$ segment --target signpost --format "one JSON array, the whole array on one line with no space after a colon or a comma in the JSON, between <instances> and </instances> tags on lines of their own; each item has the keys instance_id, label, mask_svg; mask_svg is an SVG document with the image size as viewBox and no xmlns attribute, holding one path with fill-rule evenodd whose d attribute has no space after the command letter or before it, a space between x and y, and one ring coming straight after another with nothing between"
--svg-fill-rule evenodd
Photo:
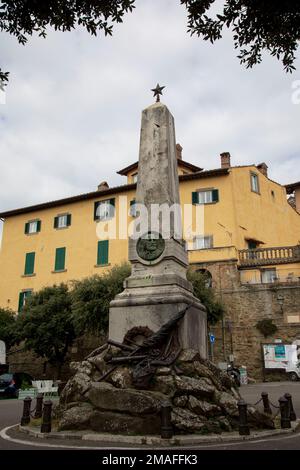
<instances>
[{"instance_id":1,"label":"signpost","mask_svg":"<svg viewBox=\"0 0 300 470\"><path fill-rule=\"evenodd\" d=\"M213 346L215 342L215 336L211 333L209 333L209 337L211 350L211 359L212 363L214 359L214 355Z\"/></svg>"}]
</instances>

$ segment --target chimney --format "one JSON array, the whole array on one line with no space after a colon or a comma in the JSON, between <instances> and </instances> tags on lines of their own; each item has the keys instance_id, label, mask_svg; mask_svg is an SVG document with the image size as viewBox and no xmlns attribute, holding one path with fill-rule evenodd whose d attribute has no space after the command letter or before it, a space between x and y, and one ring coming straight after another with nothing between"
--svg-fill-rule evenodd
<instances>
[{"instance_id":1,"label":"chimney","mask_svg":"<svg viewBox=\"0 0 300 470\"><path fill-rule=\"evenodd\" d=\"M230 168L231 164L231 156L229 152L224 152L220 154L221 160L221 168Z\"/></svg>"},{"instance_id":2,"label":"chimney","mask_svg":"<svg viewBox=\"0 0 300 470\"><path fill-rule=\"evenodd\" d=\"M178 143L176 145L176 153L177 159L183 160L182 159L182 150L183 150L182 146Z\"/></svg>"},{"instance_id":3,"label":"chimney","mask_svg":"<svg viewBox=\"0 0 300 470\"><path fill-rule=\"evenodd\" d=\"M98 186L98 191L102 191L108 189L109 187L108 183L105 181L101 182Z\"/></svg>"},{"instance_id":4,"label":"chimney","mask_svg":"<svg viewBox=\"0 0 300 470\"><path fill-rule=\"evenodd\" d=\"M257 168L264 176L268 177L268 166L264 162L262 163L258 165L257 164Z\"/></svg>"}]
</instances>

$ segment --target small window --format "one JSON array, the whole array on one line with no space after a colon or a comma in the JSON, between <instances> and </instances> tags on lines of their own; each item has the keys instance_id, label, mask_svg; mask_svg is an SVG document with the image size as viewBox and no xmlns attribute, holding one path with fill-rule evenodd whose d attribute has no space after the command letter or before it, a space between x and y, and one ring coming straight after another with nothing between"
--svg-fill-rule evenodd
<instances>
[{"instance_id":1,"label":"small window","mask_svg":"<svg viewBox=\"0 0 300 470\"><path fill-rule=\"evenodd\" d=\"M258 175L256 173L252 173L250 174L251 182L251 190L254 192L259 193L259 182Z\"/></svg>"},{"instance_id":2,"label":"small window","mask_svg":"<svg viewBox=\"0 0 300 470\"><path fill-rule=\"evenodd\" d=\"M102 241L98 241L97 254L97 266L103 265L107 265L108 263L109 244L109 240L100 240Z\"/></svg>"},{"instance_id":3,"label":"small window","mask_svg":"<svg viewBox=\"0 0 300 470\"><path fill-rule=\"evenodd\" d=\"M34 221L30 221L25 224L25 234L32 234L40 232L41 228L41 221L39 220L32 220Z\"/></svg>"},{"instance_id":4,"label":"small window","mask_svg":"<svg viewBox=\"0 0 300 470\"><path fill-rule=\"evenodd\" d=\"M108 220L114 217L115 213L115 199L107 199L109 200L95 202L94 209L94 220L98 220L102 221L104 220Z\"/></svg>"},{"instance_id":5,"label":"small window","mask_svg":"<svg viewBox=\"0 0 300 470\"><path fill-rule=\"evenodd\" d=\"M261 271L261 282L264 283L269 283L273 282L277 280L277 277L276 268L271 268L273 269L266 269Z\"/></svg>"},{"instance_id":6,"label":"small window","mask_svg":"<svg viewBox=\"0 0 300 470\"><path fill-rule=\"evenodd\" d=\"M204 249L208 249L213 247L213 236L198 236L194 238L194 245L193 249L196 250Z\"/></svg>"},{"instance_id":7,"label":"small window","mask_svg":"<svg viewBox=\"0 0 300 470\"><path fill-rule=\"evenodd\" d=\"M271 195L273 200L275 200L275 194L274 190L271 190Z\"/></svg>"},{"instance_id":8,"label":"small window","mask_svg":"<svg viewBox=\"0 0 300 470\"><path fill-rule=\"evenodd\" d=\"M136 217L137 215L136 205L136 201L135 200L131 200L130 203L130 216L132 217Z\"/></svg>"},{"instance_id":9,"label":"small window","mask_svg":"<svg viewBox=\"0 0 300 470\"><path fill-rule=\"evenodd\" d=\"M18 312L20 313L25 305L26 301L27 298L32 294L32 290L28 290L20 292L19 297Z\"/></svg>"},{"instance_id":10,"label":"small window","mask_svg":"<svg viewBox=\"0 0 300 470\"><path fill-rule=\"evenodd\" d=\"M64 271L65 269L65 262L66 248L64 247L60 248L58 248L56 249L55 258L55 271Z\"/></svg>"},{"instance_id":11,"label":"small window","mask_svg":"<svg viewBox=\"0 0 300 470\"><path fill-rule=\"evenodd\" d=\"M54 218L54 228L58 229L65 228L71 225L71 214L61 214L63 215L58 215L58 216Z\"/></svg>"},{"instance_id":12,"label":"small window","mask_svg":"<svg viewBox=\"0 0 300 470\"><path fill-rule=\"evenodd\" d=\"M30 252L32 253L27 253L25 259L25 264L24 275L30 275L34 274L35 253L36 252Z\"/></svg>"},{"instance_id":13,"label":"small window","mask_svg":"<svg viewBox=\"0 0 300 470\"><path fill-rule=\"evenodd\" d=\"M210 204L215 203L219 201L219 193L218 189L208 189L210 190L205 190L197 191L192 193L192 203L195 204Z\"/></svg>"},{"instance_id":14,"label":"small window","mask_svg":"<svg viewBox=\"0 0 300 470\"><path fill-rule=\"evenodd\" d=\"M132 183L137 183L138 175L138 173L134 173L133 175L132 173Z\"/></svg>"},{"instance_id":15,"label":"small window","mask_svg":"<svg viewBox=\"0 0 300 470\"><path fill-rule=\"evenodd\" d=\"M248 240L247 242L247 246L249 250L257 249L258 247L258 242L254 240Z\"/></svg>"}]
</instances>

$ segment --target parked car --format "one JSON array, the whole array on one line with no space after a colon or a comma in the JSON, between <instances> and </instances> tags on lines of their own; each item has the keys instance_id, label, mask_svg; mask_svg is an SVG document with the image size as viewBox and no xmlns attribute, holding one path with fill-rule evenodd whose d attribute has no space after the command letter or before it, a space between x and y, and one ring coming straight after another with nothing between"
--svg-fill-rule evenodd
<instances>
[{"instance_id":1,"label":"parked car","mask_svg":"<svg viewBox=\"0 0 300 470\"><path fill-rule=\"evenodd\" d=\"M0 397L18 397L18 392L21 387L23 383L28 383L30 384L32 379L30 375L25 373L5 373L0 376Z\"/></svg>"},{"instance_id":2,"label":"parked car","mask_svg":"<svg viewBox=\"0 0 300 470\"><path fill-rule=\"evenodd\" d=\"M287 367L286 372L287 373L289 378L291 381L295 381L300 380L300 362L299 364L292 366Z\"/></svg>"}]
</instances>

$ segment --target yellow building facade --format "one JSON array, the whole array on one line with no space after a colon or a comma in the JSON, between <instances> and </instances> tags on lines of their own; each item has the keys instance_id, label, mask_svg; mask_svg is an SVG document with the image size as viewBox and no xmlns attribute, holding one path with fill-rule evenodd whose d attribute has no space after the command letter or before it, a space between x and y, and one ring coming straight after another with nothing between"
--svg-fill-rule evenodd
<instances>
[{"instance_id":1,"label":"yellow building facade","mask_svg":"<svg viewBox=\"0 0 300 470\"><path fill-rule=\"evenodd\" d=\"M266 165L231 166L229 153L221 154L220 168L206 171L181 159L181 147L177 145L181 205L184 213L184 206L190 207L194 220L197 207L201 205L204 223L202 233L195 233L187 245L190 263L196 268L229 261L236 264L241 283L293 282L300 280L300 214L287 201L286 188L268 178ZM135 195L138 167L137 162L118 172L127 179L127 184L110 189L106 183L99 185L98 190L90 193L64 199L0 213L4 223L0 259L0 306L19 311L30 293L43 287L102 273L112 266L127 260L128 252L128 241L126 236L119 237L124 225L129 225L134 219L132 211ZM115 223L116 239L99 238L98 223L95 216L97 207L106 216L106 201L111 203L113 211L108 218ZM126 216L121 215L121 209L126 203Z\"/></svg>"}]
</instances>

